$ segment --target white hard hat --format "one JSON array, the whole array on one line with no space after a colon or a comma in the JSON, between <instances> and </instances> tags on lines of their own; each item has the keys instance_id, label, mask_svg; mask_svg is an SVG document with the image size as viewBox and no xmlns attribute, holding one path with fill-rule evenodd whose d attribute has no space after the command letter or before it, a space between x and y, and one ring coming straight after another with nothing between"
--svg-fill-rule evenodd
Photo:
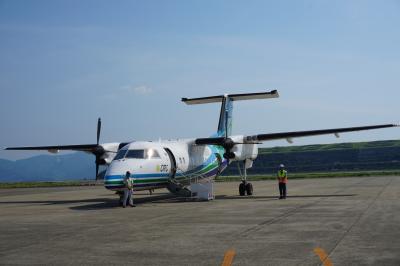
<instances>
[{"instance_id":1,"label":"white hard hat","mask_svg":"<svg viewBox=\"0 0 400 266\"><path fill-rule=\"evenodd\" d=\"M280 164L280 168L284 168L285 167L284 164Z\"/></svg>"}]
</instances>

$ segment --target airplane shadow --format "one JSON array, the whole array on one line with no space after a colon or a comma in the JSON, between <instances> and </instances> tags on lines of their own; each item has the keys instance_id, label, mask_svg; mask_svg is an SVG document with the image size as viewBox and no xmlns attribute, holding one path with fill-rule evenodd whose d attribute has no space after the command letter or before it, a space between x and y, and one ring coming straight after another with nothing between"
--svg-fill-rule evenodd
<instances>
[{"instance_id":1,"label":"airplane shadow","mask_svg":"<svg viewBox=\"0 0 400 266\"><path fill-rule=\"evenodd\" d=\"M68 207L72 210L90 210L109 209L121 207L119 206L118 198L93 198L95 199L71 200L56 200L38 201L40 200L32 201L0 201L0 205L3 204L23 204L27 205L31 204L54 205L77 204L83 204L85 205L74 206ZM134 205L140 205L148 203L182 203L196 201L192 199L183 197L178 197L172 194L162 194L139 198L134 198ZM273 200L277 199L277 196L236 196L220 195L216 195L215 198L217 200ZM288 199L293 198L317 198L352 197L358 194L336 194L328 195L324 195L294 195L288 196Z\"/></svg>"},{"instance_id":2,"label":"airplane shadow","mask_svg":"<svg viewBox=\"0 0 400 266\"><path fill-rule=\"evenodd\" d=\"M113 198L115 199L107 199L109 200L104 202L100 202L93 204L83 205L70 207L70 209L75 210L88 210L105 209L114 208L118 208L122 207L119 204L118 198ZM152 196L141 198L134 198L134 204L136 205L140 205L148 203L157 203L177 197L171 194L163 194L161 195Z\"/></svg>"},{"instance_id":3,"label":"airplane shadow","mask_svg":"<svg viewBox=\"0 0 400 266\"><path fill-rule=\"evenodd\" d=\"M349 197L357 196L357 194L324 194L322 195L289 195L288 194L287 199L294 198L320 198ZM232 196L222 195L218 195L214 198L219 200L236 199L248 200L255 199L278 199L278 196L255 196L257 195L249 196Z\"/></svg>"},{"instance_id":4,"label":"airplane shadow","mask_svg":"<svg viewBox=\"0 0 400 266\"><path fill-rule=\"evenodd\" d=\"M31 204L52 205L80 204L85 204L83 205L69 207L70 209L75 210L88 210L105 209L109 209L119 207L119 202L117 197L112 198L99 198L75 200L46 200L40 201L42 200L24 201L0 201L0 205L3 204L16 204L27 205ZM134 201L135 204L143 204L148 203L169 200L177 197L171 194L163 194L161 195L157 195L141 198L135 198Z\"/></svg>"},{"instance_id":5,"label":"airplane shadow","mask_svg":"<svg viewBox=\"0 0 400 266\"><path fill-rule=\"evenodd\" d=\"M107 208L116 207L114 206L118 203L115 199L105 198L93 198L95 199L74 200L54 200L38 201L40 200L32 201L0 201L0 204L16 204L27 205L31 204L52 205L62 205L67 204L86 203L95 203L90 205L99 205L99 207Z\"/></svg>"}]
</instances>

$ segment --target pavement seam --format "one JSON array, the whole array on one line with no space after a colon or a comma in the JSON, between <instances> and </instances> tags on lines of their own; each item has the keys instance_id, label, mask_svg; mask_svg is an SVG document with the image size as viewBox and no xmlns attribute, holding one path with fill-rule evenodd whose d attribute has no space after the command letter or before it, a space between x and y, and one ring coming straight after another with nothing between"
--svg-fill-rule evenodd
<instances>
[{"instance_id":1,"label":"pavement seam","mask_svg":"<svg viewBox=\"0 0 400 266\"><path fill-rule=\"evenodd\" d=\"M304 204L289 210L278 216L268 220L264 221L245 230L240 233L239 236L244 237L249 237L248 233L253 233L259 230L262 226L269 225L273 224L282 220L290 216L300 209L309 207L317 204L327 200L327 198L321 198L323 199L318 199L310 203ZM356 186L362 183L367 181L367 179L363 179L363 180L356 182L352 186L339 189L332 193L335 194L340 193L346 190L355 185Z\"/></svg>"},{"instance_id":2,"label":"pavement seam","mask_svg":"<svg viewBox=\"0 0 400 266\"><path fill-rule=\"evenodd\" d=\"M248 236L248 233L253 233L259 230L262 226L269 225L273 224L282 220L283 219L288 217L298 210L302 208L308 207L313 205L317 203L317 201L310 203L293 208L276 217L273 218L262 222L241 232L239 235L240 236L244 237Z\"/></svg>"}]
</instances>

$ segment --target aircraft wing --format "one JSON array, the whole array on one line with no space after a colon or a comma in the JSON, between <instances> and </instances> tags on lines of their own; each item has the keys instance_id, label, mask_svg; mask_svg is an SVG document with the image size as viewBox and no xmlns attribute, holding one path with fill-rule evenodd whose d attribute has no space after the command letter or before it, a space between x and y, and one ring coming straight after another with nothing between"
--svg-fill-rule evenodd
<instances>
[{"instance_id":1,"label":"aircraft wing","mask_svg":"<svg viewBox=\"0 0 400 266\"><path fill-rule=\"evenodd\" d=\"M69 145L49 146L38 146L18 147L9 147L4 149L7 150L45 150L50 151L69 150L83 151L90 152L94 152L98 149L99 145L97 144L84 144L82 145Z\"/></svg>"},{"instance_id":2,"label":"aircraft wing","mask_svg":"<svg viewBox=\"0 0 400 266\"><path fill-rule=\"evenodd\" d=\"M43 146L36 146L14 147L9 147L4 149L7 150L47 150L47 151L52 153L56 153L61 150L66 150L79 151L90 152L97 156L103 155L105 151L103 145L99 144L99 141L101 129L101 118L98 118L97 125L97 144L92 144L70 145L65 145Z\"/></svg>"},{"instance_id":3,"label":"aircraft wing","mask_svg":"<svg viewBox=\"0 0 400 266\"><path fill-rule=\"evenodd\" d=\"M340 133L369 130L394 127L400 126L395 124L384 124L382 125L377 125L357 127L340 128L328 129L317 130L303 131L283 132L275 133L261 134L249 136L245 136L243 139L244 143L253 143L283 139L285 139L289 142L291 142L292 138L304 137L320 135L335 134L336 137ZM199 138L194 141L198 145L221 145L223 146L227 144L227 140L223 137L216 137L212 138ZM229 143L230 145L235 143Z\"/></svg>"},{"instance_id":4,"label":"aircraft wing","mask_svg":"<svg viewBox=\"0 0 400 266\"><path fill-rule=\"evenodd\" d=\"M245 142L253 142L268 141L281 139L285 139L289 141L293 138L313 136L320 135L335 134L338 138L338 134L341 133L360 131L377 129L395 127L399 125L391 124L384 124L382 125L377 125L367 126L355 127L341 128L327 129L317 130L303 131L283 132L277 133L261 134L250 136L246 136L244 139Z\"/></svg>"}]
</instances>

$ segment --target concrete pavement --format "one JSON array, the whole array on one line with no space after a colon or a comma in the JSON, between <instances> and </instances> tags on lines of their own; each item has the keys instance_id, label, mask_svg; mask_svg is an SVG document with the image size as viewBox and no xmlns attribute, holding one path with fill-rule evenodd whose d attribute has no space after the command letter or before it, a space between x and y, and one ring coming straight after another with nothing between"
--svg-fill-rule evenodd
<instances>
[{"instance_id":1,"label":"concrete pavement","mask_svg":"<svg viewBox=\"0 0 400 266\"><path fill-rule=\"evenodd\" d=\"M277 200L277 184L272 181L253 182L255 193L253 197L238 197L238 183L216 183L216 200L209 202L190 202L175 198L162 189L151 196L146 192L136 193L137 208L117 208L116 196L101 187L27 189L0 190L0 265L21 264L54 264L61 265L94 264L173 265L221 265L227 250L234 250L233 265L322 265L321 261L313 249L320 248L326 252L334 265L400 265L400 177L364 177L360 178L346 178L290 180L288 185L289 197L285 200Z\"/></svg>"}]
</instances>

